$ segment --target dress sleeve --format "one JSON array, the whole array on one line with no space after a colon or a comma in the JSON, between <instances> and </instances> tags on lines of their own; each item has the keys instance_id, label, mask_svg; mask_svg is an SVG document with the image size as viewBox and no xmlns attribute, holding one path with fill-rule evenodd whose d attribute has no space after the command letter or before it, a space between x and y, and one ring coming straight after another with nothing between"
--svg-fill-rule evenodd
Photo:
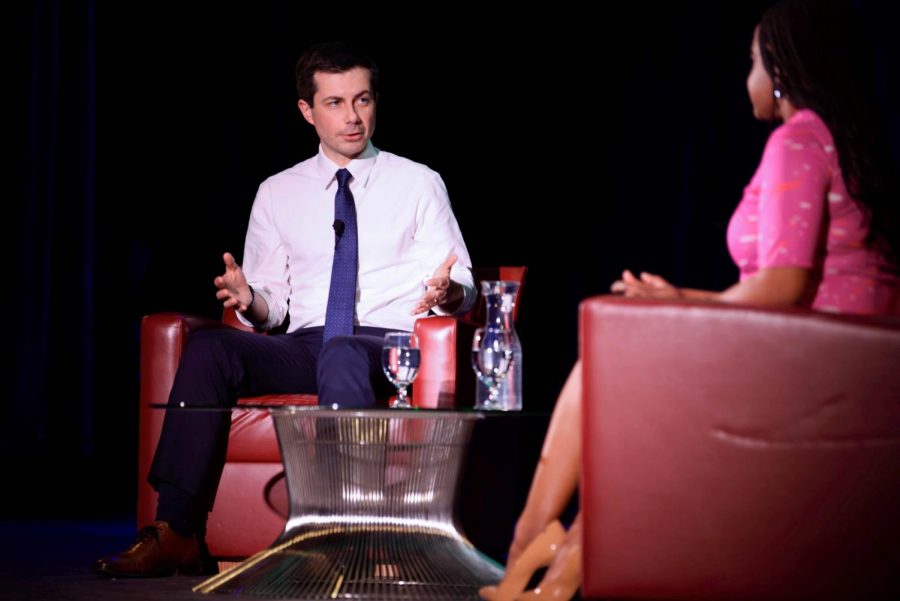
<instances>
[{"instance_id":1,"label":"dress sleeve","mask_svg":"<svg viewBox=\"0 0 900 601\"><path fill-rule=\"evenodd\" d=\"M821 226L825 215L827 194L831 179L831 169L824 149L815 137L802 129L782 126L772 134L766 146L760 168L758 251L759 268L788 266L811 268L824 243Z\"/></svg>"}]
</instances>

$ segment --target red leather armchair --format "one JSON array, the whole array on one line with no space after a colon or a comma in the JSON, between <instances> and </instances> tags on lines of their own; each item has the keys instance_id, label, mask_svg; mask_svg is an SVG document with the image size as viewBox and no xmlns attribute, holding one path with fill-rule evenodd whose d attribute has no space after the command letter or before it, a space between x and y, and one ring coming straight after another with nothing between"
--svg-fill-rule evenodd
<instances>
[{"instance_id":1,"label":"red leather armchair","mask_svg":"<svg viewBox=\"0 0 900 601\"><path fill-rule=\"evenodd\" d=\"M270 545L283 530L288 507L280 454L270 416L259 411L233 411L226 462L213 510L209 517L207 542L213 555L222 558L246 557ZM150 408L151 404L166 403L186 340L194 332L202 329L230 327L251 330L238 321L232 310L226 310L222 322L172 313L154 314L143 318L141 335L141 376L137 520L140 526L154 519L157 494L146 481L162 426L164 411ZM460 318L435 316L417 320L415 328L423 355L420 370L412 389L412 405L428 408L445 408L472 401L469 396L456 391L474 391L474 377L469 367L467 351L472 329L484 322L483 303L479 300L471 311ZM296 404L316 405L316 395L269 395L242 399L237 403ZM523 282L526 268L522 267L475 268L476 283L482 279L511 279Z\"/></svg>"},{"instance_id":2,"label":"red leather armchair","mask_svg":"<svg viewBox=\"0 0 900 601\"><path fill-rule=\"evenodd\" d=\"M587 598L701 599L900 598L900 348L900 319L845 317L810 312L695 303L653 302L600 296L581 305L581 350L583 362L583 455L581 497L584 522L583 596Z\"/></svg>"}]
</instances>

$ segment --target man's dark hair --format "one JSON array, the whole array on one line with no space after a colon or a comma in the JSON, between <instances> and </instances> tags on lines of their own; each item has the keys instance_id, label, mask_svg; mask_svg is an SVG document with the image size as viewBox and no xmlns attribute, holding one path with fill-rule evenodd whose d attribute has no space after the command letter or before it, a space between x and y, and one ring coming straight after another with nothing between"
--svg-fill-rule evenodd
<instances>
[{"instance_id":1,"label":"man's dark hair","mask_svg":"<svg viewBox=\"0 0 900 601\"><path fill-rule=\"evenodd\" d=\"M373 59L366 53L351 47L341 42L327 42L313 45L306 49L299 58L296 64L295 71L297 90L300 99L305 100L311 107L316 90L314 76L316 72L341 73L357 68L369 69L371 90L377 100L378 92L379 70Z\"/></svg>"}]
</instances>

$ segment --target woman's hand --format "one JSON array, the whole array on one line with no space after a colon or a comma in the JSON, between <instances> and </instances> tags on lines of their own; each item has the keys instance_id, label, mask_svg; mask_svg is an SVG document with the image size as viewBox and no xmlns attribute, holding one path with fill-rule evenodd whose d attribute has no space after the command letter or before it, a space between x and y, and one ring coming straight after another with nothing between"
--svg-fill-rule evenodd
<instances>
[{"instance_id":1,"label":"woman's hand","mask_svg":"<svg viewBox=\"0 0 900 601\"><path fill-rule=\"evenodd\" d=\"M658 275L642 272L639 279L629 270L625 270L622 275L622 279L618 280L611 285L611 292L620 293L627 297L675 298L679 298L683 296L680 290Z\"/></svg>"}]
</instances>

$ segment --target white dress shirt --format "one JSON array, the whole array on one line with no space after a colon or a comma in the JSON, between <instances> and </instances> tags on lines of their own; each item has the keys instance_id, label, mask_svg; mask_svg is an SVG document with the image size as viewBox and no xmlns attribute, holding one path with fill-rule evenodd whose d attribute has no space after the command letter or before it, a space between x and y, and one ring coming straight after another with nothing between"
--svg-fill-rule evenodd
<instances>
[{"instance_id":1,"label":"white dress shirt","mask_svg":"<svg viewBox=\"0 0 900 601\"><path fill-rule=\"evenodd\" d=\"M355 324L410 331L417 316L409 314L426 289L423 282L452 253L459 257L451 272L451 278L463 286L466 295L458 313L471 307L475 294L470 258L450 205L446 188L439 174L421 164L375 148L370 142L368 148L346 166L353 176L350 185L357 213L359 265ZM335 174L340 167L325 156L320 147L319 154L265 180L260 186L250 215L242 266L248 282L269 306L268 320L260 327L271 328L280 325L289 311L291 332L299 328L324 325L335 245L334 206L337 183Z\"/></svg>"}]
</instances>

